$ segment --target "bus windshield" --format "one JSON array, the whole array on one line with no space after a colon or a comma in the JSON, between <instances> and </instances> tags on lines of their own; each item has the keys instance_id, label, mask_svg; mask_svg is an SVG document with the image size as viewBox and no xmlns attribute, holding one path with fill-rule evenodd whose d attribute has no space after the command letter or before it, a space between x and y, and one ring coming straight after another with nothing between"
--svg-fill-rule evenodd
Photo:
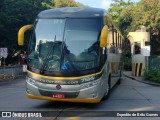
<instances>
[{"instance_id":1,"label":"bus windshield","mask_svg":"<svg viewBox=\"0 0 160 120\"><path fill-rule=\"evenodd\" d=\"M95 68L99 66L99 37L101 26L100 19L98 18L91 19L87 18L83 19L75 18L77 19L39 19L35 22L34 31L34 32L31 39L29 48L28 65L33 68L40 69L46 71L78 71L90 69Z\"/></svg>"}]
</instances>

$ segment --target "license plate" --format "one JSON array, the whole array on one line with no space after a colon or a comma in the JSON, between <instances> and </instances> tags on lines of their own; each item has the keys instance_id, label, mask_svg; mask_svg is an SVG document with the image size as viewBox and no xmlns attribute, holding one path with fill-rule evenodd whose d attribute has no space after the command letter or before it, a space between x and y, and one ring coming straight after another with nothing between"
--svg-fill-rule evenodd
<instances>
[{"instance_id":1,"label":"license plate","mask_svg":"<svg viewBox=\"0 0 160 120\"><path fill-rule=\"evenodd\" d=\"M65 95L63 94L52 94L52 97L55 98L65 98Z\"/></svg>"}]
</instances>

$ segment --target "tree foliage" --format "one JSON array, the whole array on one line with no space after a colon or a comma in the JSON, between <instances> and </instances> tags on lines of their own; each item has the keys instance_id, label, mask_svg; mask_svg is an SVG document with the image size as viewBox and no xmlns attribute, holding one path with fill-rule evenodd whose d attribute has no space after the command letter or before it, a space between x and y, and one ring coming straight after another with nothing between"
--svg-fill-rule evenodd
<instances>
[{"instance_id":1,"label":"tree foliage","mask_svg":"<svg viewBox=\"0 0 160 120\"><path fill-rule=\"evenodd\" d=\"M73 0L53 0L54 6L57 7L67 7L65 6L70 7L83 6L81 3L76 2Z\"/></svg>"},{"instance_id":2,"label":"tree foliage","mask_svg":"<svg viewBox=\"0 0 160 120\"><path fill-rule=\"evenodd\" d=\"M113 3L111 5L111 9L110 7L108 11L113 18L115 23L118 23L119 21L119 16L121 13L123 9L124 11L124 8L126 8L131 5L134 4L129 0L126 2L122 0L113 0Z\"/></svg>"}]
</instances>

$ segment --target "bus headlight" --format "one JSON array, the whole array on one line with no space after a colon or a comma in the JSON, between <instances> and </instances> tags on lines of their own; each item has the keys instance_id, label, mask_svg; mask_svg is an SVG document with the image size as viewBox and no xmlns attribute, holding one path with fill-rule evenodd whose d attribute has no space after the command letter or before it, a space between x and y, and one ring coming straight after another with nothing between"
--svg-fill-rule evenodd
<instances>
[{"instance_id":1,"label":"bus headlight","mask_svg":"<svg viewBox=\"0 0 160 120\"><path fill-rule=\"evenodd\" d=\"M98 84L99 84L100 81L99 80L95 80L93 81L81 84L82 89L83 88L86 88L94 86Z\"/></svg>"},{"instance_id":2,"label":"bus headlight","mask_svg":"<svg viewBox=\"0 0 160 120\"><path fill-rule=\"evenodd\" d=\"M27 83L28 82L33 85L35 85L36 81L34 79L27 77L26 81L27 79Z\"/></svg>"}]
</instances>

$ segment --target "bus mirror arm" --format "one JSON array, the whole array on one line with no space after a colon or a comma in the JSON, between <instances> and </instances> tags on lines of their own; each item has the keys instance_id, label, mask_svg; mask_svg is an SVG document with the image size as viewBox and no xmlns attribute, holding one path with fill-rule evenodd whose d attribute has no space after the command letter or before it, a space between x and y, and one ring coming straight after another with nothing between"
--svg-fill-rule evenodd
<instances>
[{"instance_id":1,"label":"bus mirror arm","mask_svg":"<svg viewBox=\"0 0 160 120\"><path fill-rule=\"evenodd\" d=\"M100 46L101 48L106 47L107 47L107 43L108 33L108 28L106 24L102 29L101 31L100 40Z\"/></svg>"},{"instance_id":2,"label":"bus mirror arm","mask_svg":"<svg viewBox=\"0 0 160 120\"><path fill-rule=\"evenodd\" d=\"M24 44L24 34L26 30L27 32L27 30L32 28L33 25L26 25L22 27L21 27L18 32L18 45L19 45L23 46Z\"/></svg>"}]
</instances>

